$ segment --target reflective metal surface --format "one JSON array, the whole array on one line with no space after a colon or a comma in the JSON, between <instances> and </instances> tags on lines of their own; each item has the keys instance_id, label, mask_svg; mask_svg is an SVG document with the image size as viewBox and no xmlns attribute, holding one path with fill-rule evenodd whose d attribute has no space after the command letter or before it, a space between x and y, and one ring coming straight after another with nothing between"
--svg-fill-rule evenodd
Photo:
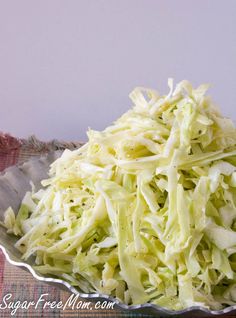
<instances>
[{"instance_id":1,"label":"reflective metal surface","mask_svg":"<svg viewBox=\"0 0 236 318\"><path fill-rule=\"evenodd\" d=\"M33 258L26 262L22 261L18 250L14 246L17 238L12 235L7 234L5 229L0 225L0 247L5 255L8 262L27 270L38 280L57 285L61 288L65 289L66 288L75 294L79 294L81 298L97 301L103 299L109 300L116 303L116 306L124 310L146 314L153 315L156 317L180 316L178 317L206 317L220 315L231 315L236 314L236 306L231 306L219 311L211 311L201 307L192 307L179 311L171 311L149 303L140 305L129 306L120 302L116 299L110 297L106 295L98 294L87 294L80 292L80 290L72 286L67 282L63 280L37 274L32 267L33 263ZM16 210L19 206L25 192L31 189L30 182L31 180L36 187L36 189L40 187L40 181L45 178L47 178L47 173L50 163L54 161L62 152L54 152L40 158L34 158L21 165L14 166L7 169L0 175L0 220L3 221L3 214L6 208L9 206Z\"/></svg>"}]
</instances>

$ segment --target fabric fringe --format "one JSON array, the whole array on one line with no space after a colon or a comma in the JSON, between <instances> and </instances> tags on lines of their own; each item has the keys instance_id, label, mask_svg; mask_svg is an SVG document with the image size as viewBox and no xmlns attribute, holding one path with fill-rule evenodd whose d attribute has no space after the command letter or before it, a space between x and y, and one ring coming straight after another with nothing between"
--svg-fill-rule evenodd
<instances>
[{"instance_id":1,"label":"fabric fringe","mask_svg":"<svg viewBox=\"0 0 236 318\"><path fill-rule=\"evenodd\" d=\"M78 148L84 144L83 142L70 142L53 139L52 141L46 142L42 141L38 139L33 135L29 137L26 139L22 139L16 138L10 135L11 134L1 133L0 131L0 150L5 151L20 149L21 148L25 150L32 150L36 152L46 152L67 149L73 150L77 148Z\"/></svg>"},{"instance_id":2,"label":"fabric fringe","mask_svg":"<svg viewBox=\"0 0 236 318\"><path fill-rule=\"evenodd\" d=\"M42 141L38 139L33 135L25 139L21 139L22 145L21 147L24 149L33 149L38 152L44 152L68 149L72 150L78 148L84 144L83 142L72 142L62 141L55 139L51 141L47 142Z\"/></svg>"}]
</instances>

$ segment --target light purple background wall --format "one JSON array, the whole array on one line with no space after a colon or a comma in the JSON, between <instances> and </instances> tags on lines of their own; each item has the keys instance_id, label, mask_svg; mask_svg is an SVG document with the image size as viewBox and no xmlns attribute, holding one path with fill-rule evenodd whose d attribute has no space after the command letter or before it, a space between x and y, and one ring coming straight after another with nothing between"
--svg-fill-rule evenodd
<instances>
[{"instance_id":1,"label":"light purple background wall","mask_svg":"<svg viewBox=\"0 0 236 318\"><path fill-rule=\"evenodd\" d=\"M236 119L236 0L178 0L174 1L146 0L66 0L62 1L56 0L0 0L0 129L21 137L34 134L43 139L59 138L69 140L86 140L85 132L89 126L95 129L102 129L131 106L127 95L137 85L150 86L166 93L167 77L174 77L176 81L187 78L197 85L206 81L214 84L211 93L226 115Z\"/></svg>"}]
</instances>

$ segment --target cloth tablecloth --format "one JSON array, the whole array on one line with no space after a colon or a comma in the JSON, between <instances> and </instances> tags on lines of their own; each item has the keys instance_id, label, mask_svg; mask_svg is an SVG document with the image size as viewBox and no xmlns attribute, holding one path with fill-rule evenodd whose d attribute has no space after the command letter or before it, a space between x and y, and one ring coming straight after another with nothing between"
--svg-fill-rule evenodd
<instances>
[{"instance_id":1,"label":"cloth tablecloth","mask_svg":"<svg viewBox=\"0 0 236 318\"><path fill-rule=\"evenodd\" d=\"M12 294L11 299L7 300L8 305L10 301L16 302L17 301L37 301L42 294L47 294L45 297L48 302L49 300L58 302L61 300L64 305L71 294L69 291L65 291L61 289L36 280L30 273L8 263L0 249L0 305L5 306L3 299L5 295ZM20 140L12 137L7 134L0 134L0 171L2 171L9 166L25 161L31 157L40 156L50 151L67 148L74 149L81 144L77 142L63 142L55 140L47 143L39 141L33 136L26 140ZM18 309L16 313L13 317L41 317L54 318L95 317L101 318L105 317L109 318L122 317L130 318L147 317L154 317L151 315L146 315L114 309L73 309L68 306L64 310L60 309L43 308L40 304L37 309L30 307L28 310ZM0 317L11 317L11 309L7 308L5 309L0 309Z\"/></svg>"}]
</instances>

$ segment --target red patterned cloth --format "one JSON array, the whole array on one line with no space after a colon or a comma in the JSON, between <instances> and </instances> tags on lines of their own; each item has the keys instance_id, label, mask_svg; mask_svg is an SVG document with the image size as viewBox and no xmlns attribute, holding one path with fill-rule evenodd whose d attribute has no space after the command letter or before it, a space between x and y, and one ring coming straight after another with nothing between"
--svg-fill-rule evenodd
<instances>
[{"instance_id":1,"label":"red patterned cloth","mask_svg":"<svg viewBox=\"0 0 236 318\"><path fill-rule=\"evenodd\" d=\"M7 167L11 165L14 165L17 161L18 156L19 158L19 153L21 145L21 141L14 138L8 134L0 134L0 171L4 170Z\"/></svg>"}]
</instances>

